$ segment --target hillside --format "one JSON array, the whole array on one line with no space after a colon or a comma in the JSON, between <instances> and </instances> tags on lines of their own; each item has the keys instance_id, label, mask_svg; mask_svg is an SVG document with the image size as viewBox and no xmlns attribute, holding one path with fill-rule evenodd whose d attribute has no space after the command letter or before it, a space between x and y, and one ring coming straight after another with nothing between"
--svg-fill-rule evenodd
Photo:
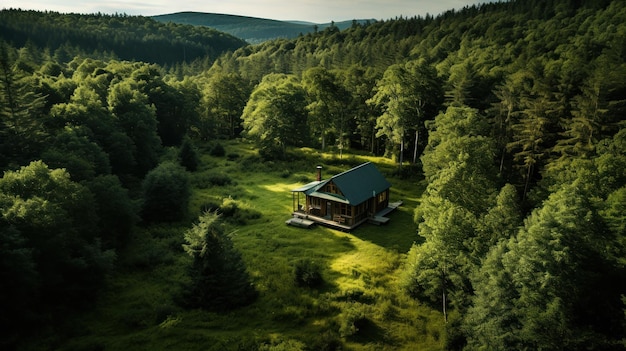
<instances>
[{"instance_id":1,"label":"hillside","mask_svg":"<svg viewBox=\"0 0 626 351\"><path fill-rule=\"evenodd\" d=\"M227 51L232 51L247 44L242 40L210 28L170 23L166 24L154 20L148 17L120 15L88 14L65 14L53 12L43 12L8 9L0 11L0 39L18 47L28 44L47 49L61 61L69 60L78 54L86 54L98 57L109 57L167 65L207 58L212 60Z\"/></svg>"},{"instance_id":2,"label":"hillside","mask_svg":"<svg viewBox=\"0 0 626 351\"><path fill-rule=\"evenodd\" d=\"M156 20L165 23L171 22L175 23L209 27L232 35L242 39L249 43L254 44L274 39L283 38L289 39L296 38L298 35L310 33L329 27L333 24L341 30L345 29L351 26L354 22L363 24L367 22L375 22L375 20L364 20L346 21L335 23L318 24L298 21L282 21L252 17L223 14L192 12L181 12L177 13L152 16Z\"/></svg>"}]
</instances>

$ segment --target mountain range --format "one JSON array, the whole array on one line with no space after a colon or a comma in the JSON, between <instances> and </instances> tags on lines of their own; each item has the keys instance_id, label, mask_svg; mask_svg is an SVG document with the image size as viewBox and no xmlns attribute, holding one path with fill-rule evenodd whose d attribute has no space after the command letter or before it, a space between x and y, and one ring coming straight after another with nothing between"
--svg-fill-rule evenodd
<instances>
[{"instance_id":1,"label":"mountain range","mask_svg":"<svg viewBox=\"0 0 626 351\"><path fill-rule=\"evenodd\" d=\"M362 24L377 21L373 19L363 19L347 21L326 23L320 24L301 21L285 21L243 16L223 14L195 12L179 12L175 13L152 16L153 19L165 23L169 22L199 26L206 26L227 33L244 40L251 44L255 44L274 39L281 38L291 39L303 34L311 33L334 25L341 30L348 28L355 23L360 23Z\"/></svg>"}]
</instances>

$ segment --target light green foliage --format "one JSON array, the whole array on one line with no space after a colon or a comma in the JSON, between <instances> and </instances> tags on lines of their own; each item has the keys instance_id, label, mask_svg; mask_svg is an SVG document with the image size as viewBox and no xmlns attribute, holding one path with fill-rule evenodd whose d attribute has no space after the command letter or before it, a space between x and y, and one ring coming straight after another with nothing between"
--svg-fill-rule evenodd
<instances>
[{"instance_id":1,"label":"light green foliage","mask_svg":"<svg viewBox=\"0 0 626 351\"><path fill-rule=\"evenodd\" d=\"M294 146L303 145L308 134L307 130L306 93L295 76L280 74L268 74L259 84L252 93L242 115L243 125L247 136L257 141L262 148L279 148L284 155L287 146Z\"/></svg>"},{"instance_id":2,"label":"light green foliage","mask_svg":"<svg viewBox=\"0 0 626 351\"><path fill-rule=\"evenodd\" d=\"M200 113L198 128L199 136L204 139L226 136L230 139L237 137L241 131L241 119L242 113L253 87L237 73L230 73L216 72L207 79L201 92Z\"/></svg>"},{"instance_id":3,"label":"light green foliage","mask_svg":"<svg viewBox=\"0 0 626 351\"><path fill-rule=\"evenodd\" d=\"M472 243L477 246L473 250L479 257L483 257L487 254L488 250L503 240L509 239L515 235L522 224L522 215L519 203L519 197L516 189L512 184L507 184L501 188L494 205L487 211L478 224L477 231L477 238Z\"/></svg>"},{"instance_id":4,"label":"light green foliage","mask_svg":"<svg viewBox=\"0 0 626 351\"><path fill-rule=\"evenodd\" d=\"M385 136L393 143L400 145L400 153L399 162L402 163L403 157L405 138L408 133L414 132L415 138L413 162L417 160L417 152L420 141L420 132L424 127L424 122L434 117L442 102L442 96L441 85L438 79L435 69L426 62L422 61L410 61L404 65L398 64L390 66L386 71L382 79L377 82L376 92L368 103L382 107L383 113L377 120L376 127L378 129L377 136Z\"/></svg>"},{"instance_id":5,"label":"light green foliage","mask_svg":"<svg viewBox=\"0 0 626 351\"><path fill-rule=\"evenodd\" d=\"M466 308L470 296L468 292L472 290L469 280L470 271L475 267L488 248L484 247L485 237L497 236L497 233L479 231L483 217L487 214L495 199L496 186L494 180L496 171L493 165L494 144L491 138L485 136L487 128L484 118L473 109L465 107L449 107L446 112L436 116L430 135L429 143L422 157L422 161L425 177L429 182L420 202L413 215L418 226L418 233L425 238L425 244L412 248L405 271L404 288L412 296L437 302L445 311L448 303L461 309Z\"/></svg>"},{"instance_id":6,"label":"light green foliage","mask_svg":"<svg viewBox=\"0 0 626 351\"><path fill-rule=\"evenodd\" d=\"M347 112L345 106L347 105L348 93L345 89L339 82L335 74L322 67L316 67L308 70L303 73L302 84L308 95L308 102L307 109L309 112L309 128L311 132L320 135L322 152L325 150L327 133L333 131L337 136L337 144L342 146L344 142L343 137L347 130Z\"/></svg>"}]
</instances>

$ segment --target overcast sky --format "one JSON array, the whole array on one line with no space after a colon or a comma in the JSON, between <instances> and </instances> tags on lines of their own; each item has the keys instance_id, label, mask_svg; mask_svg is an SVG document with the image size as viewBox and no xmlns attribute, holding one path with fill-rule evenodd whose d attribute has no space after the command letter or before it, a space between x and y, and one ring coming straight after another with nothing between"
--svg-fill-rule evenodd
<instances>
[{"instance_id":1,"label":"overcast sky","mask_svg":"<svg viewBox=\"0 0 626 351\"><path fill-rule=\"evenodd\" d=\"M407 17L429 13L433 15L437 15L449 9L459 9L467 5L486 2L494 0L337 0L186 0L179 1L165 0L131 0L127 1L117 0L108 1L86 0L0 0L0 8L18 8L26 10L47 10L65 13L94 13L99 12L107 14L122 13L147 16L186 11L191 11L239 15L280 20L299 20L320 23L336 22L355 19L391 19L401 15Z\"/></svg>"}]
</instances>

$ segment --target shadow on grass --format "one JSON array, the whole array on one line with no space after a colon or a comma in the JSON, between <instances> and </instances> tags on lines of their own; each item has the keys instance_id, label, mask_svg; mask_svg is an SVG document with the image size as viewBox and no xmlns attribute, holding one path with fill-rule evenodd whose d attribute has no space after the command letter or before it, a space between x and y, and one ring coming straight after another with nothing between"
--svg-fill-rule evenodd
<instances>
[{"instance_id":1,"label":"shadow on grass","mask_svg":"<svg viewBox=\"0 0 626 351\"><path fill-rule=\"evenodd\" d=\"M354 321L354 325L356 332L352 335L348 337L350 341L361 344L366 344L374 342L379 343L382 341L389 342L387 334L384 329L380 327L375 323L368 318L361 318Z\"/></svg>"},{"instance_id":2,"label":"shadow on grass","mask_svg":"<svg viewBox=\"0 0 626 351\"><path fill-rule=\"evenodd\" d=\"M382 247L402 253L407 253L414 242L419 242L423 240L417 233L417 225L413 222L412 213L407 209L398 209L388 216L390 219L389 223L379 226L367 223L353 231L352 235L362 240L368 241Z\"/></svg>"}]
</instances>

